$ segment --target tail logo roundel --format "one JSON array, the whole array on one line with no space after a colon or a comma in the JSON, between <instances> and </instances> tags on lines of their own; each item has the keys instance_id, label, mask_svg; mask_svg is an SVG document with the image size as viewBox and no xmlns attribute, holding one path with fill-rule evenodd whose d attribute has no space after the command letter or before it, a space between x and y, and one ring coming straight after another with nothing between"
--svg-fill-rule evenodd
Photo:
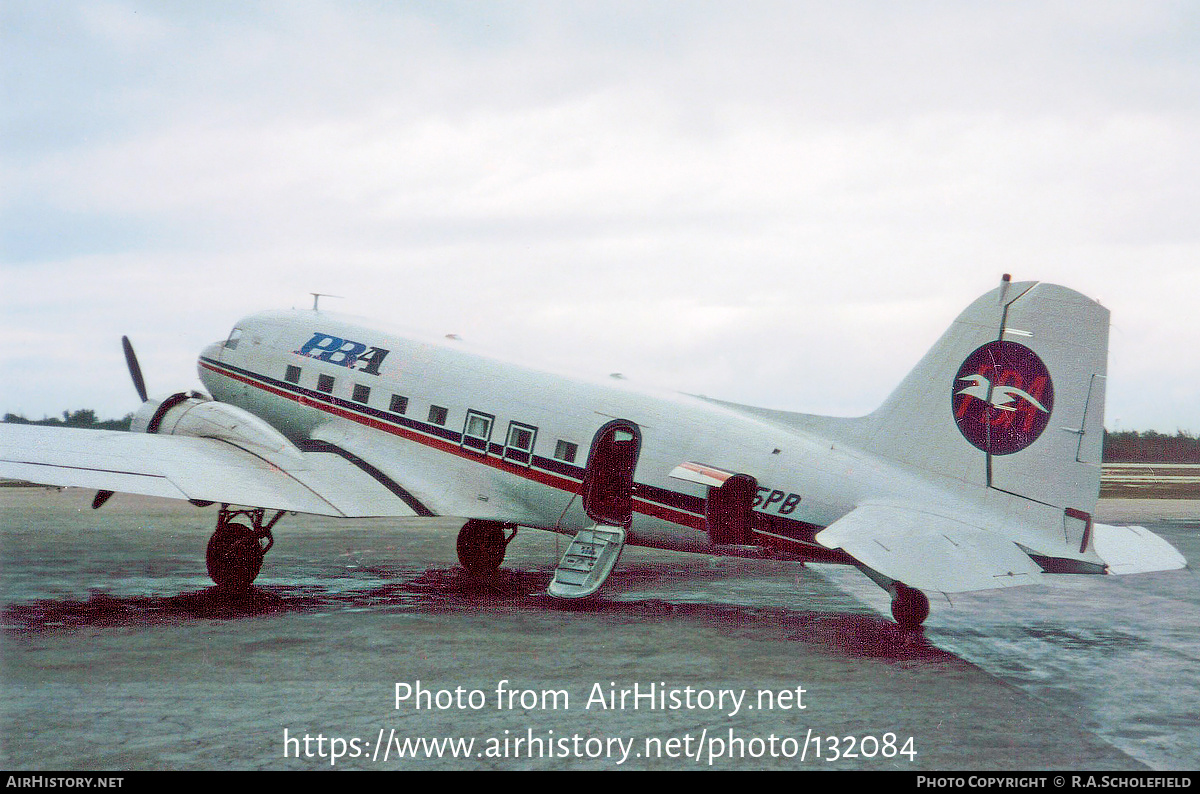
<instances>
[{"instance_id":1,"label":"tail logo roundel","mask_svg":"<svg viewBox=\"0 0 1200 794\"><path fill-rule=\"evenodd\" d=\"M1033 443L1045 429L1053 408L1054 390L1049 372L1042 360L1029 348L1011 341L992 341L980 347L964 360L956 375L951 394L952 411L959 430L972 445L989 454L1006 455L1021 451Z\"/></svg>"}]
</instances>

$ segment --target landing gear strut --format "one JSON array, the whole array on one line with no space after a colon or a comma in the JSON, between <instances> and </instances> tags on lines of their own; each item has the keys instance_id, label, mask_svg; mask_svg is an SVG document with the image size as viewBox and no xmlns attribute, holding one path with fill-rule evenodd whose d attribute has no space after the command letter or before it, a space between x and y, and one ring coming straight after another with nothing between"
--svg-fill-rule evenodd
<instances>
[{"instance_id":1,"label":"landing gear strut","mask_svg":"<svg viewBox=\"0 0 1200 794\"><path fill-rule=\"evenodd\" d=\"M260 571L265 553L273 546L272 528L286 511L278 511L272 519L264 525L265 510L261 509L231 509L228 504L222 504L218 516L217 526L208 543L206 554L206 566L209 575L218 587L233 590L242 590L248 588ZM234 520L239 518L248 521L250 525Z\"/></svg>"},{"instance_id":2,"label":"landing gear strut","mask_svg":"<svg viewBox=\"0 0 1200 794\"><path fill-rule=\"evenodd\" d=\"M928 599L922 591L896 581L891 584L888 589L892 596L891 610L894 618L903 629L915 629L920 627L929 614L930 606Z\"/></svg>"},{"instance_id":3,"label":"landing gear strut","mask_svg":"<svg viewBox=\"0 0 1200 794\"><path fill-rule=\"evenodd\" d=\"M472 575L484 575L493 573L499 568L506 554L507 545L515 538L517 530L515 525L492 521L476 520L466 521L460 531L457 540L457 552L460 563ZM512 529L511 535L505 537L504 528Z\"/></svg>"}]
</instances>

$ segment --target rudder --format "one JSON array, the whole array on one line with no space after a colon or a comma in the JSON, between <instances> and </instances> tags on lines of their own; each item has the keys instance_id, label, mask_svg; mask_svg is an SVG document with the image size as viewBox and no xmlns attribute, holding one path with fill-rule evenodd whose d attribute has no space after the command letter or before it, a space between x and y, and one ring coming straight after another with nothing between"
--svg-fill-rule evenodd
<instances>
[{"instance_id":1,"label":"rudder","mask_svg":"<svg viewBox=\"0 0 1200 794\"><path fill-rule=\"evenodd\" d=\"M1094 301L1066 287L1038 282L1009 283L1008 279L970 305L876 412L867 417L865 444L867 450L966 485L986 488L1003 501L1003 494L1063 510L1066 524L1072 516L1090 516L1094 511L1100 480L1109 311ZM1087 537L1078 537L1080 553Z\"/></svg>"}]
</instances>

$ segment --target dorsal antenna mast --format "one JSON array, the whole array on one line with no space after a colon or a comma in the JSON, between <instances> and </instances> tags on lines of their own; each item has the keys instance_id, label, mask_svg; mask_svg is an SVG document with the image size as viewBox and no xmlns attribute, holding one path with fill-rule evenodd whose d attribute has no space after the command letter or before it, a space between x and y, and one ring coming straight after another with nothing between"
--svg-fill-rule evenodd
<instances>
[{"instance_id":1,"label":"dorsal antenna mast","mask_svg":"<svg viewBox=\"0 0 1200 794\"><path fill-rule=\"evenodd\" d=\"M312 308L314 312L318 310L319 297L341 298L344 296L332 295L334 294L312 292L310 294L314 297L313 306Z\"/></svg>"}]
</instances>

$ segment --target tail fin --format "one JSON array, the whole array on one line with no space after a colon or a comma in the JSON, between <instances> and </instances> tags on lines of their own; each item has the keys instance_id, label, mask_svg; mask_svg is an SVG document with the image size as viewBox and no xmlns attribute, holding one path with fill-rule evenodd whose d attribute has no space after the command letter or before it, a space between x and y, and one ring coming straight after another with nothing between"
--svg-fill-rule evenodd
<instances>
[{"instance_id":1,"label":"tail fin","mask_svg":"<svg viewBox=\"0 0 1200 794\"><path fill-rule=\"evenodd\" d=\"M1010 283L1006 278L1002 285L971 304L876 412L866 418L865 443L867 450L941 476L992 489L986 493L1003 500L1016 497L1063 510L1066 518L1089 523L1099 493L1109 315L1108 310L1079 293L1060 286L1036 282ZM1079 552L1087 545L1088 525L1080 526Z\"/></svg>"}]
</instances>

